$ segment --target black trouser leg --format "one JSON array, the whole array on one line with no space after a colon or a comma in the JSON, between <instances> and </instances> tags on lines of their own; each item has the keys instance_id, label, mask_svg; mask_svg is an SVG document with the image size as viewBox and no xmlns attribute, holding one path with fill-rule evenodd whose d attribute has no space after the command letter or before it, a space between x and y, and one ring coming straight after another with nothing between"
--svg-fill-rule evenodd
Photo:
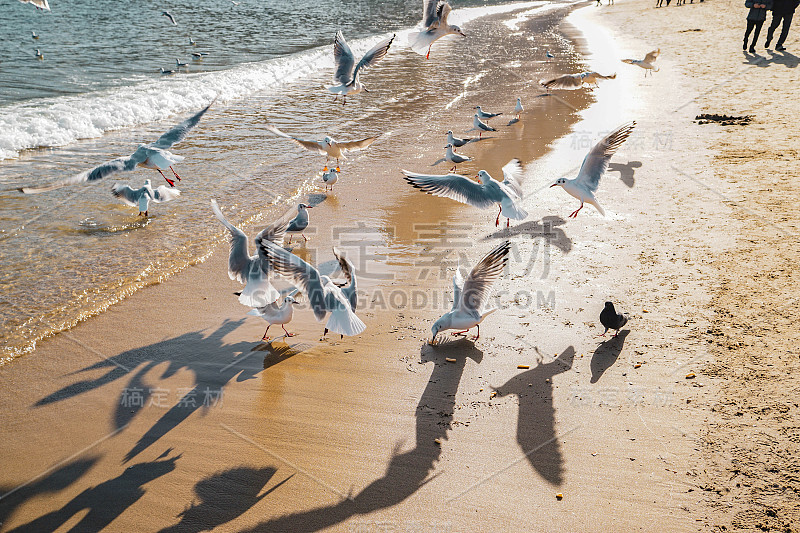
<instances>
[{"instance_id":1,"label":"black trouser leg","mask_svg":"<svg viewBox=\"0 0 800 533\"><path fill-rule=\"evenodd\" d=\"M772 19L771 23L768 29L767 38L766 37L765 47L768 47L773 38L774 32L777 28L780 23L783 16L777 12L773 12Z\"/></svg>"},{"instance_id":2,"label":"black trouser leg","mask_svg":"<svg viewBox=\"0 0 800 533\"><path fill-rule=\"evenodd\" d=\"M746 45L750 33L754 30L753 34L753 38L751 48L754 47L760 33L763 21L748 21L744 41Z\"/></svg>"},{"instance_id":3,"label":"black trouser leg","mask_svg":"<svg viewBox=\"0 0 800 533\"><path fill-rule=\"evenodd\" d=\"M783 21L782 30L778 41L775 46L779 47L782 46L788 36L789 28L790 28L794 12L790 12L783 15Z\"/></svg>"},{"instance_id":4,"label":"black trouser leg","mask_svg":"<svg viewBox=\"0 0 800 533\"><path fill-rule=\"evenodd\" d=\"M746 33L745 31L744 39L744 43L746 47L750 35L755 26L756 22L749 20L747 20Z\"/></svg>"}]
</instances>

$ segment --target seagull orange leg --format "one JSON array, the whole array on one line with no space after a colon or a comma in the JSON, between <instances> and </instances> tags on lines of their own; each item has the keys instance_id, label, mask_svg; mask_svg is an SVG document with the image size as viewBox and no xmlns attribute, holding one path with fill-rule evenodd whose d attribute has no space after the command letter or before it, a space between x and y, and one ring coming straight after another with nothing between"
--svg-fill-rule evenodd
<instances>
[{"instance_id":1,"label":"seagull orange leg","mask_svg":"<svg viewBox=\"0 0 800 533\"><path fill-rule=\"evenodd\" d=\"M296 335L287 331L284 325L281 325L281 326L285 332L287 337L292 337Z\"/></svg>"},{"instance_id":2,"label":"seagull orange leg","mask_svg":"<svg viewBox=\"0 0 800 533\"><path fill-rule=\"evenodd\" d=\"M182 181L181 180L180 176L176 173L172 167L170 166L169 168L173 173L176 178L180 181Z\"/></svg>"},{"instance_id":3,"label":"seagull orange leg","mask_svg":"<svg viewBox=\"0 0 800 533\"><path fill-rule=\"evenodd\" d=\"M496 227L500 226L499 225L499 222L500 216L502 212L502 205L496 219Z\"/></svg>"},{"instance_id":4,"label":"seagull orange leg","mask_svg":"<svg viewBox=\"0 0 800 533\"><path fill-rule=\"evenodd\" d=\"M469 329L461 331L451 333L452 336L464 336L464 334L468 333Z\"/></svg>"},{"instance_id":5,"label":"seagull orange leg","mask_svg":"<svg viewBox=\"0 0 800 533\"><path fill-rule=\"evenodd\" d=\"M157 169L157 170L171 187L174 187L175 185L173 180L171 180L165 176L163 172L159 169Z\"/></svg>"},{"instance_id":6,"label":"seagull orange leg","mask_svg":"<svg viewBox=\"0 0 800 533\"><path fill-rule=\"evenodd\" d=\"M270 340L270 337L267 336L267 333L269 329L271 326L271 324L269 324L265 331L264 335L262 336L262 340Z\"/></svg>"}]
</instances>

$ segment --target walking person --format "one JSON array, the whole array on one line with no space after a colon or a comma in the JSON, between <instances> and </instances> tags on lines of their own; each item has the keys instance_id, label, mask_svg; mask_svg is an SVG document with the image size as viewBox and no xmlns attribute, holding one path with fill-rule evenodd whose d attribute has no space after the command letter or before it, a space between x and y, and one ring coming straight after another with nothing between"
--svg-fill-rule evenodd
<instances>
[{"instance_id":1,"label":"walking person","mask_svg":"<svg viewBox=\"0 0 800 533\"><path fill-rule=\"evenodd\" d=\"M746 0L745 6L750 9L747 16L747 25L743 43L743 50L747 50L754 55L755 52L755 45L766 17L767 10L771 10L773 5L773 0ZM754 30L753 38L748 50L747 42L752 31Z\"/></svg>"},{"instance_id":2,"label":"walking person","mask_svg":"<svg viewBox=\"0 0 800 533\"><path fill-rule=\"evenodd\" d=\"M783 45L788 35L794 12L798 6L800 0L773 0L772 17L772 21L768 29L767 38L765 44L765 48L769 48L774 33L778 26L782 23L782 27L780 35L776 43L775 50L780 51L787 50Z\"/></svg>"}]
</instances>

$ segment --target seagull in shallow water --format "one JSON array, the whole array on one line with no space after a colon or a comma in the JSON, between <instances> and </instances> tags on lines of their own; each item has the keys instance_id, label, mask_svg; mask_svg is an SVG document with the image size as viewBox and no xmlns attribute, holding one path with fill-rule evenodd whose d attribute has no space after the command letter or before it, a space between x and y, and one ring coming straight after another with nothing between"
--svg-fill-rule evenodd
<instances>
[{"instance_id":1,"label":"seagull in shallow water","mask_svg":"<svg viewBox=\"0 0 800 533\"><path fill-rule=\"evenodd\" d=\"M409 33L409 42L412 50L421 55L425 55L428 60L432 44L437 40L448 35L460 35L465 38L466 36L459 26L448 24L447 19L452 9L446 0L423 0L423 10L422 31Z\"/></svg>"},{"instance_id":2,"label":"seagull in shallow water","mask_svg":"<svg viewBox=\"0 0 800 533\"><path fill-rule=\"evenodd\" d=\"M603 79L616 79L616 73L609 75L602 75L592 71L575 74L568 74L560 76L547 80L540 80L541 85L548 89L559 89L574 90L582 88L585 85L593 85L599 88L598 80Z\"/></svg>"},{"instance_id":3,"label":"seagull in shallow water","mask_svg":"<svg viewBox=\"0 0 800 533\"><path fill-rule=\"evenodd\" d=\"M189 43L191 46L195 46L196 45L196 41L193 40L193 38L189 37Z\"/></svg>"},{"instance_id":4,"label":"seagull in shallow water","mask_svg":"<svg viewBox=\"0 0 800 533\"><path fill-rule=\"evenodd\" d=\"M42 54L39 48L35 49L35 55L36 59L42 60L44 59L43 52Z\"/></svg>"},{"instance_id":5,"label":"seagull in shallow water","mask_svg":"<svg viewBox=\"0 0 800 533\"><path fill-rule=\"evenodd\" d=\"M188 63L184 62L179 61L181 60L176 59L176 68L187 67L188 67Z\"/></svg>"},{"instance_id":6,"label":"seagull in shallow water","mask_svg":"<svg viewBox=\"0 0 800 533\"><path fill-rule=\"evenodd\" d=\"M203 52L192 52L191 54L194 60L200 60L205 57L209 55L209 53Z\"/></svg>"},{"instance_id":7,"label":"seagull in shallow water","mask_svg":"<svg viewBox=\"0 0 800 533\"><path fill-rule=\"evenodd\" d=\"M163 11L162 14L162 16L166 16L170 21L173 25L177 25L177 23L174 18L172 14L167 11Z\"/></svg>"},{"instance_id":8,"label":"seagull in shallow water","mask_svg":"<svg viewBox=\"0 0 800 533\"><path fill-rule=\"evenodd\" d=\"M645 69L645 78L649 70L652 77L652 71L657 71L660 69L655 66L655 62L660 54L660 48L648 53L643 60L635 59L622 59L622 62L629 64L635 65L641 68Z\"/></svg>"},{"instance_id":9,"label":"seagull in shallow water","mask_svg":"<svg viewBox=\"0 0 800 533\"><path fill-rule=\"evenodd\" d=\"M339 288L328 276L321 275L317 269L287 250L265 239L257 240L261 257L266 258L277 273L292 280L301 292L307 296L316 319L321 322L330 312L322 338L330 331L345 336L357 335L365 330L366 326L355 313L357 302L357 289L355 272L352 263L334 247L333 251L342 271L347 279L348 285Z\"/></svg>"},{"instance_id":10,"label":"seagull in shallow water","mask_svg":"<svg viewBox=\"0 0 800 533\"><path fill-rule=\"evenodd\" d=\"M251 307L262 307L277 300L281 294L273 287L269 280L270 269L269 263L258 254L250 256L248 249L248 238L243 231L232 224L225 218L216 201L212 198L211 205L215 216L228 230L230 234L230 251L228 265L228 274L231 280L235 280L245 285L238 299L241 304ZM256 244L262 240L267 240L278 246L282 245L286 227L285 223L265 228L255 239Z\"/></svg>"},{"instance_id":11,"label":"seagull in shallow water","mask_svg":"<svg viewBox=\"0 0 800 533\"><path fill-rule=\"evenodd\" d=\"M293 306L299 303L291 296L286 296L283 301L282 305L278 305L277 301L273 302L261 307L257 307L248 312L247 315L258 316L264 319L268 324L264 334L261 340L266 341L271 340L267 334L270 327L276 324L281 325L286 337L293 337L295 334L288 332L285 327L293 318Z\"/></svg>"},{"instance_id":12,"label":"seagull in shallow water","mask_svg":"<svg viewBox=\"0 0 800 533\"><path fill-rule=\"evenodd\" d=\"M267 125L265 129L278 136L292 140L301 146L309 150L318 152L323 155L326 155L326 163L323 172L328 170L327 162L332 158L336 158L337 163L336 171L340 171L339 166L339 159L347 159L344 152L361 150L370 146L380 135L366 138L354 141L337 141L328 135L321 141L306 140L291 136L271 125Z\"/></svg>"},{"instance_id":13,"label":"seagull in shallow water","mask_svg":"<svg viewBox=\"0 0 800 533\"><path fill-rule=\"evenodd\" d=\"M453 166L450 170L451 172L457 169L457 164L473 160L470 157L464 156L454 153L453 148L451 144L445 145L446 151L445 159L453 164Z\"/></svg>"},{"instance_id":14,"label":"seagull in shallow water","mask_svg":"<svg viewBox=\"0 0 800 533\"><path fill-rule=\"evenodd\" d=\"M293 234L300 233L304 240L305 241L309 240L304 236L304 230L308 227L309 221L308 209L313 207L303 203L299 203L297 207L297 215L288 223L288 227L286 229L286 233ZM290 234L288 244L291 243L292 236Z\"/></svg>"},{"instance_id":15,"label":"seagull in shallow water","mask_svg":"<svg viewBox=\"0 0 800 533\"><path fill-rule=\"evenodd\" d=\"M479 130L479 139L482 138L482 132L497 131L496 129L481 121L476 113L473 118L473 124L474 128Z\"/></svg>"},{"instance_id":16,"label":"seagull in shallow water","mask_svg":"<svg viewBox=\"0 0 800 533\"><path fill-rule=\"evenodd\" d=\"M367 52L357 64L352 51L345 41L341 31L337 31L334 42L334 57L336 65L336 70L334 76L334 82L340 84L329 87L329 92L342 96L343 106L346 102L346 96L350 94L357 94L363 91L369 92L359 80L359 76L362 70L372 66L386 55L396 35L380 42Z\"/></svg>"},{"instance_id":17,"label":"seagull in shallow water","mask_svg":"<svg viewBox=\"0 0 800 533\"><path fill-rule=\"evenodd\" d=\"M38 36L35 31L32 31L32 38L36 40L40 39L39 38L39 34Z\"/></svg>"},{"instance_id":18,"label":"seagull in shallow water","mask_svg":"<svg viewBox=\"0 0 800 533\"><path fill-rule=\"evenodd\" d=\"M195 114L166 132L155 142L148 144L141 144L132 155L115 159L102 164L94 168L53 184L40 187L21 187L20 191L27 194L45 192L69 185L80 183L97 181L117 172L132 171L139 167L157 170L170 186L174 187L174 181L164 175L163 170L169 169L180 182L181 178L171 166L181 161L185 158L172 153L167 149L183 140L191 129L198 123L214 102L213 100L210 104Z\"/></svg>"},{"instance_id":19,"label":"seagull in shallow water","mask_svg":"<svg viewBox=\"0 0 800 533\"><path fill-rule=\"evenodd\" d=\"M450 129L447 133L447 143L453 146L453 152L457 147L461 147L465 145L474 140L473 138L459 138L454 136L452 131Z\"/></svg>"},{"instance_id":20,"label":"seagull in shallow water","mask_svg":"<svg viewBox=\"0 0 800 533\"><path fill-rule=\"evenodd\" d=\"M605 327L605 331L600 336L605 336L609 329L614 329L615 331L614 337L618 337L619 331L629 320L627 313L618 313L615 308L613 302L607 301L603 310L600 314L600 322Z\"/></svg>"},{"instance_id":21,"label":"seagull in shallow water","mask_svg":"<svg viewBox=\"0 0 800 533\"><path fill-rule=\"evenodd\" d=\"M43 11L45 10L50 11L48 0L20 0L21 3L28 3L33 5L39 10Z\"/></svg>"},{"instance_id":22,"label":"seagull in shallow water","mask_svg":"<svg viewBox=\"0 0 800 533\"><path fill-rule=\"evenodd\" d=\"M605 212L595 198L594 193L598 188L600 179L607 169L610 160L616 151L628 138L637 124L634 120L623 125L598 142L585 157L578 175L575 179L559 178L551 187L561 186L567 193L581 201L581 206L568 216L575 219L585 203L588 203L595 207L600 214L605 216Z\"/></svg>"},{"instance_id":23,"label":"seagull in shallow water","mask_svg":"<svg viewBox=\"0 0 800 533\"><path fill-rule=\"evenodd\" d=\"M331 169L325 172L324 172L322 176L322 180L325 184L327 192L329 186L332 192L333 186L338 180L338 171L335 169Z\"/></svg>"},{"instance_id":24,"label":"seagull in shallow water","mask_svg":"<svg viewBox=\"0 0 800 533\"><path fill-rule=\"evenodd\" d=\"M156 203L166 202L176 198L181 194L181 191L175 188L169 188L163 185L155 189L152 188L150 179L146 179L143 187L135 190L126 185L124 186L117 184L112 187L112 195L121 199L124 203L133 207L138 207L139 211L138 216L148 217L149 204L152 201Z\"/></svg>"},{"instance_id":25,"label":"seagull in shallow water","mask_svg":"<svg viewBox=\"0 0 800 533\"><path fill-rule=\"evenodd\" d=\"M472 270L465 281L458 269L453 277L453 305L451 311L447 312L433 324L430 344L434 344L439 331L452 329L461 330L451 334L455 336L465 335L473 326L478 328L477 334L473 340L477 340L480 335L479 325L488 315L498 309L490 306L491 284L499 279L508 260L508 255L510 248L510 241L505 241L489 252Z\"/></svg>"},{"instance_id":26,"label":"seagull in shallow water","mask_svg":"<svg viewBox=\"0 0 800 533\"><path fill-rule=\"evenodd\" d=\"M454 174L442 175L427 175L413 173L405 170L401 170L408 182L413 186L431 195L448 198L483 209L496 205L500 207L496 222L497 227L501 215L513 220L524 220L529 214L521 207L522 198L521 180L522 170L519 160L513 159L503 167L504 181L500 182L493 179L488 172L481 170L476 177L481 181L478 183L464 176ZM507 220L507 228L511 221Z\"/></svg>"},{"instance_id":27,"label":"seagull in shallow water","mask_svg":"<svg viewBox=\"0 0 800 533\"><path fill-rule=\"evenodd\" d=\"M174 69L164 69L163 66L160 70L161 75L172 75L176 73L178 71Z\"/></svg>"}]
</instances>

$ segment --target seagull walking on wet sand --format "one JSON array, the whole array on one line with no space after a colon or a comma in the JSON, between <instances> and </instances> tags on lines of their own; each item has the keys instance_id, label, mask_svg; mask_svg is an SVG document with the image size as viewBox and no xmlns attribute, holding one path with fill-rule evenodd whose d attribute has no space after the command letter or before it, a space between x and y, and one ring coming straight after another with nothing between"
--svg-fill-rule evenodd
<instances>
[{"instance_id":1,"label":"seagull walking on wet sand","mask_svg":"<svg viewBox=\"0 0 800 533\"><path fill-rule=\"evenodd\" d=\"M476 177L481 181L478 183L464 176L454 174L442 175L430 175L418 174L402 170L406 180L413 186L431 195L448 198L483 209L496 205L500 208L495 225L499 226L501 215L507 217L507 228L510 224L510 219L521 220L527 218L528 214L521 205L522 199L521 179L522 169L519 160L513 159L503 167L504 181L500 182L493 179L488 172L481 170Z\"/></svg>"},{"instance_id":2,"label":"seagull walking on wet sand","mask_svg":"<svg viewBox=\"0 0 800 533\"><path fill-rule=\"evenodd\" d=\"M479 131L479 139L482 138L482 132L498 131L496 129L481 121L476 113L473 118L473 127Z\"/></svg>"},{"instance_id":3,"label":"seagull walking on wet sand","mask_svg":"<svg viewBox=\"0 0 800 533\"><path fill-rule=\"evenodd\" d=\"M150 179L146 179L143 187L137 189L133 189L129 186L124 186L117 184L112 187L112 195L120 199L126 204L133 207L138 207L139 211L138 216L148 217L149 205L151 201L157 203L166 202L175 199L181 194L180 190L163 185L155 189L152 188Z\"/></svg>"},{"instance_id":4,"label":"seagull walking on wet sand","mask_svg":"<svg viewBox=\"0 0 800 533\"><path fill-rule=\"evenodd\" d=\"M548 60L548 61L554 58L555 57L551 52L550 50L546 50L545 54Z\"/></svg>"},{"instance_id":5,"label":"seagull walking on wet sand","mask_svg":"<svg viewBox=\"0 0 800 533\"><path fill-rule=\"evenodd\" d=\"M216 201L212 198L211 205L215 216L228 230L230 234L230 249L228 265L228 277L245 285L238 299L241 304L255 308L263 307L277 300L281 294L273 287L269 280L269 276L271 272L268 261L264 260L258 253L251 256L248 250L248 238L244 232L229 222L224 216ZM278 246L282 245L286 224L281 224L267 227L255 237L256 244L262 240L266 240Z\"/></svg>"},{"instance_id":6,"label":"seagull walking on wet sand","mask_svg":"<svg viewBox=\"0 0 800 533\"><path fill-rule=\"evenodd\" d=\"M177 25L177 23L175 19L171 13L167 11L163 11L162 14L162 16L166 16L170 21L173 25Z\"/></svg>"},{"instance_id":7,"label":"seagull walking on wet sand","mask_svg":"<svg viewBox=\"0 0 800 533\"><path fill-rule=\"evenodd\" d=\"M452 9L448 2L444 0L423 0L423 11L422 30L417 32L412 32L409 36L409 43L413 51L429 59L432 44L437 40L448 35L459 35L466 38L466 34L458 26L449 24L447 20Z\"/></svg>"},{"instance_id":8,"label":"seagull walking on wet sand","mask_svg":"<svg viewBox=\"0 0 800 533\"><path fill-rule=\"evenodd\" d=\"M323 339L329 331L347 336L357 335L365 330L366 326L355 313L357 301L357 289L355 272L352 263L334 248L334 254L349 284L341 288L326 275L321 275L317 269L287 250L265 239L257 240L260 255L268 261L276 272L292 281L303 294L307 296L316 319L320 322L329 314L323 335Z\"/></svg>"},{"instance_id":9,"label":"seagull walking on wet sand","mask_svg":"<svg viewBox=\"0 0 800 533\"><path fill-rule=\"evenodd\" d=\"M257 307L248 312L247 315L254 316L259 316L269 323L261 340L267 341L271 338L267 335L269 328L273 325L280 325L284 331L286 337L292 337L296 335L287 331L285 327L293 318L293 306L299 303L291 296L286 296L280 306L276 301L261 307Z\"/></svg>"},{"instance_id":10,"label":"seagull walking on wet sand","mask_svg":"<svg viewBox=\"0 0 800 533\"><path fill-rule=\"evenodd\" d=\"M314 151L326 156L326 163L323 172L328 170L328 162L331 158L335 158L337 163L336 171L340 171L339 166L340 159L346 160L345 152L362 150L370 146L374 141L378 139L379 135L354 141L337 141L328 135L321 141L306 140L288 135L272 125L267 125L266 129L277 136L292 140L301 146L309 150Z\"/></svg>"},{"instance_id":11,"label":"seagull walking on wet sand","mask_svg":"<svg viewBox=\"0 0 800 533\"><path fill-rule=\"evenodd\" d=\"M452 172L456 170L457 164L467 162L472 160L470 157L464 156L454 153L453 148L451 144L445 145L446 151L445 159L449 162L453 163L453 167L449 170Z\"/></svg>"},{"instance_id":12,"label":"seagull walking on wet sand","mask_svg":"<svg viewBox=\"0 0 800 533\"><path fill-rule=\"evenodd\" d=\"M488 121L492 118L499 116L503 114L502 112L498 113L492 113L483 111L480 106L475 106L474 109L476 109L476 115L479 119Z\"/></svg>"},{"instance_id":13,"label":"seagull walking on wet sand","mask_svg":"<svg viewBox=\"0 0 800 533\"><path fill-rule=\"evenodd\" d=\"M434 344L440 331L452 329L460 330L451 334L457 336L465 335L473 327L478 327L477 334L472 340L478 340L480 335L479 325L490 314L498 309L490 306L491 284L500 278L507 262L510 248L510 241L505 241L489 252L472 270L465 281L458 269L453 277L453 305L451 311L447 312L433 324L430 344Z\"/></svg>"},{"instance_id":14,"label":"seagull walking on wet sand","mask_svg":"<svg viewBox=\"0 0 800 533\"><path fill-rule=\"evenodd\" d=\"M644 74L646 78L648 72L652 75L653 71L657 71L660 69L654 65L660 53L660 48L659 48L648 53L643 60L635 59L622 59L621 61L625 63L635 65L645 70Z\"/></svg>"},{"instance_id":15,"label":"seagull walking on wet sand","mask_svg":"<svg viewBox=\"0 0 800 533\"><path fill-rule=\"evenodd\" d=\"M581 201L581 206L570 214L569 218L576 218L584 203L588 203L595 207L600 214L605 216L605 212L596 199L594 195L598 188L600 179L608 168L609 162L616 151L628 138L637 124L634 120L623 125L598 142L585 157L577 177L573 179L559 178L551 187L561 186L567 193Z\"/></svg>"},{"instance_id":16,"label":"seagull walking on wet sand","mask_svg":"<svg viewBox=\"0 0 800 533\"><path fill-rule=\"evenodd\" d=\"M342 95L342 104L346 104L346 96L350 94L357 94L363 91L369 92L359 79L361 71L372 66L386 55L396 35L380 42L367 52L357 64L352 51L346 42L341 31L337 31L334 42L334 56L336 67L334 82L340 84L329 87L329 91L338 96Z\"/></svg>"},{"instance_id":17,"label":"seagull walking on wet sand","mask_svg":"<svg viewBox=\"0 0 800 533\"><path fill-rule=\"evenodd\" d=\"M210 104L195 114L166 132L156 141L147 145L141 144L133 154L127 157L121 157L102 164L92 169L50 185L39 187L25 187L18 189L22 192L28 194L45 192L69 185L80 183L97 181L117 172L136 170L137 166L158 171L170 186L174 187L174 181L166 177L162 171L168 169L173 173L174 177L180 181L180 177L171 166L185 159L184 157L171 153L168 149L183 140L191 129L195 126L214 103L213 100Z\"/></svg>"},{"instance_id":18,"label":"seagull walking on wet sand","mask_svg":"<svg viewBox=\"0 0 800 533\"><path fill-rule=\"evenodd\" d=\"M517 97L515 107L514 109L515 117L519 121L521 113L524 111L524 108L521 101L521 98Z\"/></svg>"},{"instance_id":19,"label":"seagull walking on wet sand","mask_svg":"<svg viewBox=\"0 0 800 533\"><path fill-rule=\"evenodd\" d=\"M338 180L338 171L335 169L331 169L324 172L322 176L322 180L325 185L327 191L329 186L331 191L333 190L333 186Z\"/></svg>"},{"instance_id":20,"label":"seagull walking on wet sand","mask_svg":"<svg viewBox=\"0 0 800 533\"><path fill-rule=\"evenodd\" d=\"M447 143L452 145L454 152L456 148L461 147L473 141L475 138L459 138L454 136L452 131L450 129L447 133Z\"/></svg>"},{"instance_id":21,"label":"seagull walking on wet sand","mask_svg":"<svg viewBox=\"0 0 800 533\"><path fill-rule=\"evenodd\" d=\"M289 240L287 244L291 243L292 234L300 233L304 240L304 241L308 241L304 234L304 230L308 227L309 221L308 209L313 207L303 203L299 203L297 207L297 214L288 224L285 232L289 234Z\"/></svg>"},{"instance_id":22,"label":"seagull walking on wet sand","mask_svg":"<svg viewBox=\"0 0 800 533\"><path fill-rule=\"evenodd\" d=\"M610 328L616 331L613 337L617 337L621 328L628 322L629 318L627 313L621 313L617 312L612 301L607 301L604 308L600 314L600 322L605 327L605 331L598 336L604 337Z\"/></svg>"}]
</instances>

